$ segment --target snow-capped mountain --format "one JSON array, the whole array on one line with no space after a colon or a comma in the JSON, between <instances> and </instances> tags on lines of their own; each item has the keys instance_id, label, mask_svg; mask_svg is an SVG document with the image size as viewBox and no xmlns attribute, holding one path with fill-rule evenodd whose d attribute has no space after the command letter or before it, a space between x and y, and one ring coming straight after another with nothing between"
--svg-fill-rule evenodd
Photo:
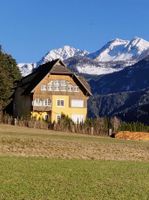
<instances>
[{"instance_id":1,"label":"snow-capped mountain","mask_svg":"<svg viewBox=\"0 0 149 200\"><path fill-rule=\"evenodd\" d=\"M25 76L29 74L33 71L33 69L39 66L40 65L52 60L58 59L58 58L62 60L66 60L71 57L78 56L83 57L89 54L89 52L85 50L76 49L76 48L66 45L62 48L60 48L51 50L43 56L41 60L36 63L19 63L18 66L23 76Z\"/></svg>"},{"instance_id":2,"label":"snow-capped mountain","mask_svg":"<svg viewBox=\"0 0 149 200\"><path fill-rule=\"evenodd\" d=\"M54 49L48 52L39 62L39 64L42 64L52 60L58 59L65 60L71 57L78 56L85 56L89 54L89 52L85 50L76 49L76 48L66 45L62 48Z\"/></svg>"},{"instance_id":3,"label":"snow-capped mountain","mask_svg":"<svg viewBox=\"0 0 149 200\"><path fill-rule=\"evenodd\" d=\"M107 62L111 61L113 62L118 61L122 61L127 62L127 61L135 63L135 62L139 61L142 56L141 56L148 48L149 50L149 42L144 40L144 39L137 37L136 37L131 40L132 41L117 39L113 40L109 42L103 47L99 50L95 52L88 55L90 58L94 59L99 62Z\"/></svg>"},{"instance_id":4,"label":"snow-capped mountain","mask_svg":"<svg viewBox=\"0 0 149 200\"><path fill-rule=\"evenodd\" d=\"M78 72L84 74L88 74L97 75L113 73L114 72L119 71L121 66L120 63L116 62L112 63L110 62L105 64L104 62L97 62L97 61L92 59L88 57L80 57L76 56L78 57L72 57L64 61L68 67L72 69L73 71Z\"/></svg>"},{"instance_id":5,"label":"snow-capped mountain","mask_svg":"<svg viewBox=\"0 0 149 200\"><path fill-rule=\"evenodd\" d=\"M33 71L34 67L35 69L37 65L36 63L19 63L18 66L20 70L22 75L25 76L29 74Z\"/></svg>"},{"instance_id":6,"label":"snow-capped mountain","mask_svg":"<svg viewBox=\"0 0 149 200\"><path fill-rule=\"evenodd\" d=\"M45 56L43 56L41 60L36 63L22 64L18 64L19 67L23 75L24 76L32 72L33 68L35 68L39 66L39 65L58 58L62 60L71 68L75 71L81 73L98 75L112 73L116 71L119 71L123 69L127 66L133 65L134 64L148 55L149 55L149 42L141 38L137 37L136 37L129 41L129 40L116 39L109 42L96 52L90 53L88 51L84 50L77 49L73 47L68 46L64 46L63 48L54 49L49 51Z\"/></svg>"},{"instance_id":7,"label":"snow-capped mountain","mask_svg":"<svg viewBox=\"0 0 149 200\"><path fill-rule=\"evenodd\" d=\"M106 62L116 60L114 59L124 51L125 45L126 45L130 42L126 40L116 39L114 40L113 40L109 42L100 49L99 50L88 55L88 57L89 57L96 60L100 62Z\"/></svg>"}]
</instances>

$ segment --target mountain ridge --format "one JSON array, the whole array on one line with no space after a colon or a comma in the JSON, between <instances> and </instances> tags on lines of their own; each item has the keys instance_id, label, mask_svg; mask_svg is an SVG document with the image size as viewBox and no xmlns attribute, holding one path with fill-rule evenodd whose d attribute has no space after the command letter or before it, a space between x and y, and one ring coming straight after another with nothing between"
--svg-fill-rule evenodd
<instances>
[{"instance_id":1,"label":"mountain ridge","mask_svg":"<svg viewBox=\"0 0 149 200\"><path fill-rule=\"evenodd\" d=\"M23 75L24 76L32 72L32 67L35 68L44 63L58 58L64 61L68 66L69 67L73 69L77 72L79 73L94 74L100 75L101 74L105 74L112 73L116 71L120 71L126 67L134 64L148 55L149 55L149 42L141 38L137 37L136 37L131 40L123 40L118 38L110 41L111 42L106 43L103 47L96 51L92 53L90 53L86 50L82 50L66 45L62 48L54 49L47 52L38 62L34 63L32 63L18 64L18 66Z\"/></svg>"}]
</instances>

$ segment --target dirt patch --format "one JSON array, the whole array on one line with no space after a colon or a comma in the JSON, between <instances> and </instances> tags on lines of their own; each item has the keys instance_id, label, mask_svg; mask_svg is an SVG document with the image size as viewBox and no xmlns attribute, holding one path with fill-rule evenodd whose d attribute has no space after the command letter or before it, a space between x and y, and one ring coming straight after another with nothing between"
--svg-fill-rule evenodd
<instances>
[{"instance_id":1,"label":"dirt patch","mask_svg":"<svg viewBox=\"0 0 149 200\"><path fill-rule=\"evenodd\" d=\"M92 136L75 134L59 132L50 131L37 129L9 126L0 125L0 155L5 155L26 156L24 157L33 156L38 156L52 158L76 159L99 160L126 160L145 161L149 161L149 141L131 141L115 139L110 138L106 137Z\"/></svg>"},{"instance_id":2,"label":"dirt patch","mask_svg":"<svg viewBox=\"0 0 149 200\"><path fill-rule=\"evenodd\" d=\"M133 140L142 140L149 141L149 133L141 132L132 132L126 131L122 131L116 134L116 138L120 139Z\"/></svg>"},{"instance_id":3,"label":"dirt patch","mask_svg":"<svg viewBox=\"0 0 149 200\"><path fill-rule=\"evenodd\" d=\"M30 156L39 156L51 158L77 159L82 159L109 160L127 160L148 161L149 159L149 150L148 152L149 145L143 145L140 143L132 143L128 144L124 143L103 143L96 141L97 142L85 141L72 141L59 139L53 140L37 138L36 139L26 138L19 138L3 137L1 138L0 139L0 154L3 155L7 155Z\"/></svg>"}]
</instances>

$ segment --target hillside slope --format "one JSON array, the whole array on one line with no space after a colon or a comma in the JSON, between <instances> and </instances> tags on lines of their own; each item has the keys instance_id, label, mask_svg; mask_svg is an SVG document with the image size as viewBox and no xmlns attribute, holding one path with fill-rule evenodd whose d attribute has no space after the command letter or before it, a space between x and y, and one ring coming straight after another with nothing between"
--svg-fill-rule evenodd
<instances>
[{"instance_id":1,"label":"hillside slope","mask_svg":"<svg viewBox=\"0 0 149 200\"><path fill-rule=\"evenodd\" d=\"M90 98L89 103L89 117L106 116L117 116L126 121L140 121L149 124L149 67L149 56L133 66L123 70L122 71L107 75L94 78L89 80L94 96Z\"/></svg>"},{"instance_id":2,"label":"hillside slope","mask_svg":"<svg viewBox=\"0 0 149 200\"><path fill-rule=\"evenodd\" d=\"M96 94L105 94L121 92L128 91L136 91L149 87L149 56L146 57L146 58L140 61L134 65L123 70L118 72L102 76L97 76L90 79L90 83L92 90L93 93Z\"/></svg>"}]
</instances>

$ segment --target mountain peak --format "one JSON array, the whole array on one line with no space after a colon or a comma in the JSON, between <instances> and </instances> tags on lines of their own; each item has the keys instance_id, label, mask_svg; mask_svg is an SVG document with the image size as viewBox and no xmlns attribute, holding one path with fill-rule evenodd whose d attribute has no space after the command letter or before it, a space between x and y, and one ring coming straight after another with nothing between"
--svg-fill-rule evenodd
<instances>
[{"instance_id":1,"label":"mountain peak","mask_svg":"<svg viewBox=\"0 0 149 200\"><path fill-rule=\"evenodd\" d=\"M141 40L145 41L143 38L136 36L131 40L141 41Z\"/></svg>"},{"instance_id":2,"label":"mountain peak","mask_svg":"<svg viewBox=\"0 0 149 200\"><path fill-rule=\"evenodd\" d=\"M137 43L141 43L141 44L146 46L147 45L148 47L149 43L148 41L147 41L142 38L139 37L135 37L129 42L132 43L135 45L139 44Z\"/></svg>"},{"instance_id":3,"label":"mountain peak","mask_svg":"<svg viewBox=\"0 0 149 200\"><path fill-rule=\"evenodd\" d=\"M105 44L102 48L95 52L90 54L85 50L81 50L68 45L64 45L63 47L57 49L53 49L47 52L47 54L38 62L33 66L29 64L23 64L19 65L20 70L21 68L22 73L26 75L26 74L31 72L32 68L38 66L47 62L55 59L59 59L64 60L69 67L71 67L78 72L82 73L91 74L99 74L112 73L112 72L120 70L127 66L129 66L141 60L146 57L149 53L149 42L139 37L135 37L131 40L125 40L118 38L112 40Z\"/></svg>"},{"instance_id":4,"label":"mountain peak","mask_svg":"<svg viewBox=\"0 0 149 200\"><path fill-rule=\"evenodd\" d=\"M139 37L134 37L129 43L127 46L127 51L133 53L131 54L140 55L148 49L149 49L149 42Z\"/></svg>"},{"instance_id":5,"label":"mountain peak","mask_svg":"<svg viewBox=\"0 0 149 200\"><path fill-rule=\"evenodd\" d=\"M124 40L117 38L115 39L114 39L110 41L106 44L99 50L93 53L89 54L89 57L96 60L96 61L101 62L107 62L111 61L115 59L117 55L121 54L121 51L122 53L125 47L129 42L128 40Z\"/></svg>"},{"instance_id":6,"label":"mountain peak","mask_svg":"<svg viewBox=\"0 0 149 200\"><path fill-rule=\"evenodd\" d=\"M113 40L112 40L105 45L102 49L104 49L109 48L110 50L114 49L118 47L118 48L124 46L128 44L130 42L127 40L125 40L117 38Z\"/></svg>"},{"instance_id":7,"label":"mountain peak","mask_svg":"<svg viewBox=\"0 0 149 200\"><path fill-rule=\"evenodd\" d=\"M45 63L52 60L58 59L65 60L71 57L78 56L84 56L88 54L89 53L85 50L83 50L77 49L71 46L67 45L66 45L61 48L51 50L48 52L47 53L38 63L38 65L41 64Z\"/></svg>"},{"instance_id":8,"label":"mountain peak","mask_svg":"<svg viewBox=\"0 0 149 200\"><path fill-rule=\"evenodd\" d=\"M77 49L69 45L64 45L61 49ZM60 49L60 48L59 48Z\"/></svg>"},{"instance_id":9,"label":"mountain peak","mask_svg":"<svg viewBox=\"0 0 149 200\"><path fill-rule=\"evenodd\" d=\"M116 38L112 40L108 43L117 43L115 42L120 43L125 43L129 41L127 40L122 39L118 38Z\"/></svg>"},{"instance_id":10,"label":"mountain peak","mask_svg":"<svg viewBox=\"0 0 149 200\"><path fill-rule=\"evenodd\" d=\"M129 61L135 60L133 59L135 58L137 62L138 61L140 57L139 56L143 54L148 48L149 50L149 42L143 39L138 37L134 37L131 41L127 40L124 40L117 38L109 42L99 50L91 54L89 54L89 57L99 62L124 61L130 60Z\"/></svg>"}]
</instances>

